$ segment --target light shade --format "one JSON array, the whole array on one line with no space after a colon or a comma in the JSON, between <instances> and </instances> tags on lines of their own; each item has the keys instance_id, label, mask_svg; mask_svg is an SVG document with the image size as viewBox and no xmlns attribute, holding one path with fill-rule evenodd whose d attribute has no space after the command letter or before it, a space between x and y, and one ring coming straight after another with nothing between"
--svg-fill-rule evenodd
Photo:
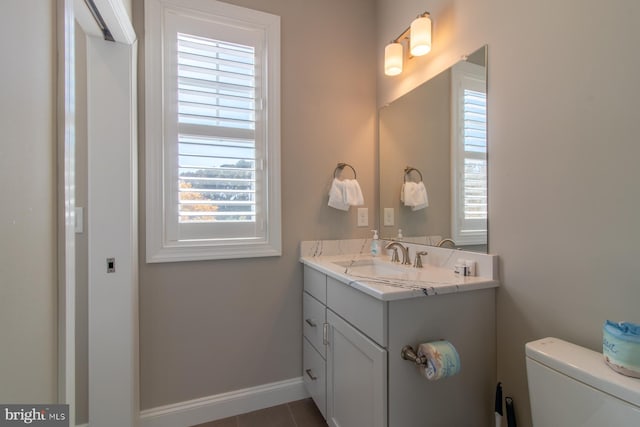
<instances>
[{"instance_id":1,"label":"light shade","mask_svg":"<svg viewBox=\"0 0 640 427\"><path fill-rule=\"evenodd\" d=\"M403 67L403 47L401 43L394 42L388 44L385 48L385 60L384 64L385 70L385 75L392 76L398 75L402 73Z\"/></svg>"},{"instance_id":2,"label":"light shade","mask_svg":"<svg viewBox=\"0 0 640 427\"><path fill-rule=\"evenodd\" d=\"M431 48L431 19L427 13L426 16L422 16L415 19L412 23L410 29L410 51L412 56L421 56L430 52Z\"/></svg>"}]
</instances>

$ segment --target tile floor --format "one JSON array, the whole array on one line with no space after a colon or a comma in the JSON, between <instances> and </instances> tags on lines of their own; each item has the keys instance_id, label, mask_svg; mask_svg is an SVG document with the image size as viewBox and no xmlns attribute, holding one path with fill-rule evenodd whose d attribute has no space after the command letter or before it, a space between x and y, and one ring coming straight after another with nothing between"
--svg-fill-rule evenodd
<instances>
[{"instance_id":1,"label":"tile floor","mask_svg":"<svg viewBox=\"0 0 640 427\"><path fill-rule=\"evenodd\" d=\"M312 400L308 398L244 414L232 417L197 425L192 427L327 427L326 422Z\"/></svg>"}]
</instances>

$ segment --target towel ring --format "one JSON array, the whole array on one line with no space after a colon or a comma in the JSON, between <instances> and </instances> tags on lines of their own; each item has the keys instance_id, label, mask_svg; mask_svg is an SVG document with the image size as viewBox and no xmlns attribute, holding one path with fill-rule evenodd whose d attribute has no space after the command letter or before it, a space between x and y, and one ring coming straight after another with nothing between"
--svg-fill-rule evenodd
<instances>
[{"instance_id":1,"label":"towel ring","mask_svg":"<svg viewBox=\"0 0 640 427\"><path fill-rule=\"evenodd\" d=\"M414 171L418 173L420 177L420 181L417 182L421 182L423 181L423 177L421 171L416 168L408 166L404 168L404 182L407 182L407 177L410 173Z\"/></svg>"},{"instance_id":2,"label":"towel ring","mask_svg":"<svg viewBox=\"0 0 640 427\"><path fill-rule=\"evenodd\" d=\"M354 175L354 179L356 179L357 175L355 170L354 167L347 163L343 163L342 162L338 163L335 169L333 174L334 178L336 178L336 174L339 170L341 172L345 167L349 167L352 170Z\"/></svg>"}]
</instances>

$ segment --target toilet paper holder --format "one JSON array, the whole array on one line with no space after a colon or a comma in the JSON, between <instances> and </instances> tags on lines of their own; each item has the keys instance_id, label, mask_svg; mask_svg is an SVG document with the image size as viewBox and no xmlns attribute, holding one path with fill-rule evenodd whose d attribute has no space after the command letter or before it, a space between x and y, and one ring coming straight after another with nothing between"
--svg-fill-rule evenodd
<instances>
[{"instance_id":1,"label":"toilet paper holder","mask_svg":"<svg viewBox=\"0 0 640 427\"><path fill-rule=\"evenodd\" d=\"M418 356L414 349L409 345L405 345L401 351L401 358L404 360L410 361L414 363L418 366L425 366L427 363L427 358L424 356Z\"/></svg>"}]
</instances>

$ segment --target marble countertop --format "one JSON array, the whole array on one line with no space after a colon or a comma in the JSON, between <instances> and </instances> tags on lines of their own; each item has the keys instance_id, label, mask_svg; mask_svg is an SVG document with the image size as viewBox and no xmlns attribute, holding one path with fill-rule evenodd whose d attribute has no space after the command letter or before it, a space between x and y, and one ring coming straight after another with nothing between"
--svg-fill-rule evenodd
<instances>
[{"instance_id":1,"label":"marble countertop","mask_svg":"<svg viewBox=\"0 0 640 427\"><path fill-rule=\"evenodd\" d=\"M419 297L425 297L498 287L499 283L496 279L479 276L461 276L457 274L448 266L438 266L427 264L421 269L391 263L387 256L374 257L370 255L342 253L338 255L315 255L301 256L300 262L325 274L332 278L380 300L388 301ZM382 271L376 275L374 271Z\"/></svg>"}]
</instances>

